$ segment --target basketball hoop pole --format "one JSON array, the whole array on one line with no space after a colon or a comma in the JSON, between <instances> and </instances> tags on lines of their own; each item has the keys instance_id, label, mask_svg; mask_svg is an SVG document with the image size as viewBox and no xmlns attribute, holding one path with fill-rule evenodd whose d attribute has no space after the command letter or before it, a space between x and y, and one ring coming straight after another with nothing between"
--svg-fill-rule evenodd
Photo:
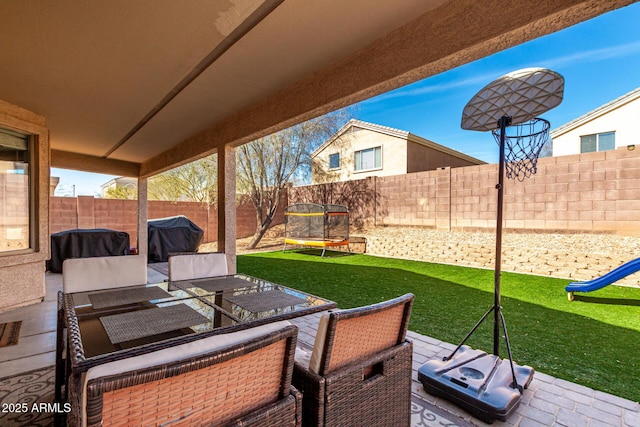
<instances>
[{"instance_id":1,"label":"basketball hoop pole","mask_svg":"<svg viewBox=\"0 0 640 427\"><path fill-rule=\"evenodd\" d=\"M500 342L500 336L501 326L505 336L505 341L511 367L514 384L517 386L516 378L508 335L505 321L501 311L501 299L500 292L502 239L503 217L503 204L505 167L506 127L511 125L512 121L512 117L508 116L502 116L498 121L498 127L500 128L499 153L498 184L494 187L498 190L497 205L496 246L496 252L494 274L494 302L491 308L486 312L452 353L442 360L450 360L477 329L480 325L489 315L493 311L494 316L493 341L493 354L499 358Z\"/></svg>"},{"instance_id":2,"label":"basketball hoop pole","mask_svg":"<svg viewBox=\"0 0 640 427\"><path fill-rule=\"evenodd\" d=\"M518 366L513 360L506 324L501 305L501 270L504 192L505 178L516 178L521 181L537 172L536 166L541 147L548 140L549 122L536 116L558 105L562 99L564 80L561 75L543 68L528 68L510 73L495 80L483 88L465 105L462 115L461 128L469 130L490 131L499 146L498 180L495 186L497 194L495 266L494 273L494 300L491 306L451 354L442 358L429 360L418 371L418 378L427 392L450 400L468 410L473 415L488 423L496 419L504 421L513 413L521 401L524 391L533 379L534 369L528 366ZM474 350L464 344L493 311L494 316L493 341L493 354L478 349ZM499 356L501 332L504 336L509 364ZM507 375L510 367L511 378Z\"/></svg>"},{"instance_id":3,"label":"basketball hoop pole","mask_svg":"<svg viewBox=\"0 0 640 427\"><path fill-rule=\"evenodd\" d=\"M500 287L501 271L501 258L502 238L503 216L504 177L505 157L505 143L506 127L510 125L512 120L511 116L502 116L498 121L498 125L500 129L499 159L498 182L496 189L498 190L497 201L496 245L495 265L494 276L494 319L493 354L499 357L500 339L501 309Z\"/></svg>"}]
</instances>

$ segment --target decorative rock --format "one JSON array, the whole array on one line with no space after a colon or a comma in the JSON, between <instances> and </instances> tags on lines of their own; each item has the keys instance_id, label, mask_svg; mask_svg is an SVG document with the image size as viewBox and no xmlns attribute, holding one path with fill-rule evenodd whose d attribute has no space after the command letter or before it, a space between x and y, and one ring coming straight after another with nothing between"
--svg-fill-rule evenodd
<instances>
[{"instance_id":1,"label":"decorative rock","mask_svg":"<svg viewBox=\"0 0 640 427\"><path fill-rule=\"evenodd\" d=\"M636 237L601 234L539 234L509 233L508 228L503 235L503 270L536 274L569 279L573 281L588 280L601 276L636 256L640 256L640 239ZM494 233L449 231L412 227L372 227L356 234L365 237L367 242L366 253L433 262L455 263L460 265L487 268L493 268L494 259L495 237ZM640 286L640 273L628 277L618 283L625 285Z\"/></svg>"}]
</instances>

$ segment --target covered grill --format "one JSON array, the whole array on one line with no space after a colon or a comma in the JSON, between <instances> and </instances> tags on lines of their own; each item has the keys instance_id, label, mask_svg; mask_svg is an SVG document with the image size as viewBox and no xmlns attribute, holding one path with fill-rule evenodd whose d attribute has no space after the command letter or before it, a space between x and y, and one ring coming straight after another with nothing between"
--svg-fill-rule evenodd
<instances>
[{"instance_id":1,"label":"covered grill","mask_svg":"<svg viewBox=\"0 0 640 427\"><path fill-rule=\"evenodd\" d=\"M156 219L148 221L148 260L150 263L161 262L166 262L170 253L187 252L196 252L203 239L204 235L203 230L197 225L184 216L181 215L172 217Z\"/></svg>"}]
</instances>

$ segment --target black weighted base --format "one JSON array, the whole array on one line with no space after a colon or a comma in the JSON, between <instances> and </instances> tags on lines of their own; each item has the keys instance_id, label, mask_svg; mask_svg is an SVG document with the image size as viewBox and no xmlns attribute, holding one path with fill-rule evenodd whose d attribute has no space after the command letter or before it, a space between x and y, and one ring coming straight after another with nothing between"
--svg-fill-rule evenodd
<instances>
[{"instance_id":1,"label":"black weighted base","mask_svg":"<svg viewBox=\"0 0 640 427\"><path fill-rule=\"evenodd\" d=\"M450 360L431 360L424 364L418 371L418 377L427 392L435 396L442 397L456 404L484 422L491 423L497 419L505 422L519 405L522 395L521 390L528 387L533 377L534 371L531 367L514 365L518 388L513 385L513 377L509 360L504 360L480 350L475 350L463 345Z\"/></svg>"}]
</instances>

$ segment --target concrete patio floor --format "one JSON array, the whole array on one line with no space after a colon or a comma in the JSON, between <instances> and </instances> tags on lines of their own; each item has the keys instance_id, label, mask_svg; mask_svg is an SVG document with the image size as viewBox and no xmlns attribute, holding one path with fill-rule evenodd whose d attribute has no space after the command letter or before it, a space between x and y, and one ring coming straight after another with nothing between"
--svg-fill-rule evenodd
<instances>
[{"instance_id":1,"label":"concrete patio floor","mask_svg":"<svg viewBox=\"0 0 640 427\"><path fill-rule=\"evenodd\" d=\"M536 371L533 381L525 392L517 410L505 423L498 421L491 425L524 427L543 426L614 426L635 427L640 426L640 404L544 374ZM1 313L0 322L23 321L18 345L0 348L0 378L40 368L55 365L56 303L58 290L62 287L61 274L46 273L46 297L42 303ZM427 360L449 354L456 346L409 331L408 336L414 345L412 390L414 397L412 412L412 427L468 425L486 426L489 425L472 417L463 410L440 398L436 398L426 393L417 379L417 369ZM320 314L314 314L293 320L299 327L299 341L312 346ZM160 282L167 277L149 267L148 272L149 283ZM414 404L422 401L428 406Z\"/></svg>"}]
</instances>

